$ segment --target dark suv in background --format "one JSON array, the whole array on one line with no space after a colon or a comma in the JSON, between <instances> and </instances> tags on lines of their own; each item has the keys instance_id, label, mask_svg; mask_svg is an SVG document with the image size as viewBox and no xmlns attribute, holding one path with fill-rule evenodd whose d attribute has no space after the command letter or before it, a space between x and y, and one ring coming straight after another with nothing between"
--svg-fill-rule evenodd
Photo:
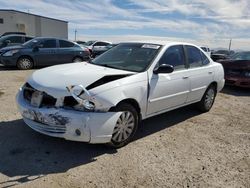
<instances>
[{"instance_id":1,"label":"dark suv in background","mask_svg":"<svg viewBox=\"0 0 250 188\"><path fill-rule=\"evenodd\" d=\"M5 47L10 46L19 45L24 43L34 38L29 36L23 35L11 35L13 34L9 35L3 36L0 38L0 49Z\"/></svg>"},{"instance_id":2,"label":"dark suv in background","mask_svg":"<svg viewBox=\"0 0 250 188\"><path fill-rule=\"evenodd\" d=\"M88 49L80 46L77 44L63 39L49 38L41 37L37 37L23 44L18 46L13 46L0 49L0 63L6 66L16 66L20 69L30 69L36 66L45 66L54 65L73 62L80 62L85 60L89 60L90 53Z\"/></svg>"}]
</instances>

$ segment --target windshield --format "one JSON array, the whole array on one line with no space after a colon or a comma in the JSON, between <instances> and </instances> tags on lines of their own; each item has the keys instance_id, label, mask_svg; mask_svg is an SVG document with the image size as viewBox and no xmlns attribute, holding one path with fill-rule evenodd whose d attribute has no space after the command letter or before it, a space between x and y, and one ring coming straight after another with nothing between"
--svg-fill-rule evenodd
<instances>
[{"instance_id":1,"label":"windshield","mask_svg":"<svg viewBox=\"0 0 250 188\"><path fill-rule=\"evenodd\" d=\"M119 69L124 70L136 72L140 72L145 71L150 64L153 59L155 58L159 51L161 47L161 45L150 44L136 43L124 43L112 48L103 54L99 56L92 61L93 64Z\"/></svg>"},{"instance_id":2,"label":"windshield","mask_svg":"<svg viewBox=\"0 0 250 188\"><path fill-rule=\"evenodd\" d=\"M36 46L40 40L38 39L33 39L31 40L30 40L24 43L23 46L28 48L32 48Z\"/></svg>"},{"instance_id":3,"label":"windshield","mask_svg":"<svg viewBox=\"0 0 250 188\"><path fill-rule=\"evenodd\" d=\"M250 60L250 52L240 52L236 53L231 56L230 55L230 59L235 60Z\"/></svg>"},{"instance_id":4,"label":"windshield","mask_svg":"<svg viewBox=\"0 0 250 188\"><path fill-rule=\"evenodd\" d=\"M86 46L90 46L91 45L96 41L89 41L83 44Z\"/></svg>"},{"instance_id":5,"label":"windshield","mask_svg":"<svg viewBox=\"0 0 250 188\"><path fill-rule=\"evenodd\" d=\"M8 40L9 36L2 36L0 39L0 47L3 47L7 45L3 43L7 40Z\"/></svg>"}]
</instances>

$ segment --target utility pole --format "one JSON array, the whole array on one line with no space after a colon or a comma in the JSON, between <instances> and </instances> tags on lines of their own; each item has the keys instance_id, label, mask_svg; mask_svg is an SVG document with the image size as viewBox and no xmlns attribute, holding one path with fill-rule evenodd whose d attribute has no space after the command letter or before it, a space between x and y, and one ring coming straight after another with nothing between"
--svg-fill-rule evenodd
<instances>
[{"instance_id":1,"label":"utility pole","mask_svg":"<svg viewBox=\"0 0 250 188\"><path fill-rule=\"evenodd\" d=\"M231 40L230 38L229 47L229 52L230 54L231 46L232 38Z\"/></svg>"},{"instance_id":2,"label":"utility pole","mask_svg":"<svg viewBox=\"0 0 250 188\"><path fill-rule=\"evenodd\" d=\"M76 28L74 32L75 32L75 40L76 42L76 37L77 31Z\"/></svg>"}]
</instances>

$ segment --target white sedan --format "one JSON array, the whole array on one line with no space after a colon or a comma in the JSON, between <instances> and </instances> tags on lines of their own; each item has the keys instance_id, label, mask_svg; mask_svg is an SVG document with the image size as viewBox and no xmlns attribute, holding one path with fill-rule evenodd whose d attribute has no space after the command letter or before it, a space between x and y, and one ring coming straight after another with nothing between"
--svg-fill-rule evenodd
<instances>
[{"instance_id":1,"label":"white sedan","mask_svg":"<svg viewBox=\"0 0 250 188\"><path fill-rule=\"evenodd\" d=\"M26 124L36 131L50 136L59 137L69 140L93 143L109 143L115 147L120 147L126 145L134 136L141 120L184 106L197 102L197 107L203 112L209 111L213 105L216 95L224 86L224 74L223 67L209 58L200 48L194 45L186 43L168 42L132 42L130 43L122 43L106 52L91 62L74 63L55 66L35 71L20 90L17 95L17 101L19 109Z\"/></svg>"}]
</instances>

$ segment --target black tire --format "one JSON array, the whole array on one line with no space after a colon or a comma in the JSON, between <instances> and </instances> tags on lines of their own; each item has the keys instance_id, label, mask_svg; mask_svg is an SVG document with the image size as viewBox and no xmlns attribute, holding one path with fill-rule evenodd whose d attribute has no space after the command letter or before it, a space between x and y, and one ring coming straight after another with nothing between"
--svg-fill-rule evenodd
<instances>
[{"instance_id":1,"label":"black tire","mask_svg":"<svg viewBox=\"0 0 250 188\"><path fill-rule=\"evenodd\" d=\"M34 65L34 64L31 58L27 57L22 57L18 59L17 64L17 68L21 70L25 70L32 69Z\"/></svg>"},{"instance_id":2,"label":"black tire","mask_svg":"<svg viewBox=\"0 0 250 188\"><path fill-rule=\"evenodd\" d=\"M137 130L139 122L139 118L138 113L135 108L131 105L126 103L121 103L116 107L114 111L119 112L123 112L117 121L117 123L114 129L112 136L111 141L108 145L114 148L119 148L124 146L130 142L133 138ZM118 138L121 134L122 135L122 139L121 141L117 141L120 139L116 138L118 133L119 134ZM125 119L126 116L128 116L128 119L122 122L121 118L122 118L123 115ZM134 120L133 122L133 126L131 126L132 122L131 124L130 118ZM124 134L129 134L128 135L127 139L126 137L127 135L124 138ZM127 115L129 114L130 116ZM120 124L119 122L120 120Z\"/></svg>"},{"instance_id":3,"label":"black tire","mask_svg":"<svg viewBox=\"0 0 250 188\"><path fill-rule=\"evenodd\" d=\"M208 87L202 98L200 102L197 103L197 105L198 109L202 112L208 112L212 107L215 100L216 94L217 94L216 87L213 85L212 85Z\"/></svg>"},{"instance_id":4,"label":"black tire","mask_svg":"<svg viewBox=\"0 0 250 188\"><path fill-rule=\"evenodd\" d=\"M84 59L80 57L76 57L74 58L73 58L72 62L82 62L83 60Z\"/></svg>"}]
</instances>

